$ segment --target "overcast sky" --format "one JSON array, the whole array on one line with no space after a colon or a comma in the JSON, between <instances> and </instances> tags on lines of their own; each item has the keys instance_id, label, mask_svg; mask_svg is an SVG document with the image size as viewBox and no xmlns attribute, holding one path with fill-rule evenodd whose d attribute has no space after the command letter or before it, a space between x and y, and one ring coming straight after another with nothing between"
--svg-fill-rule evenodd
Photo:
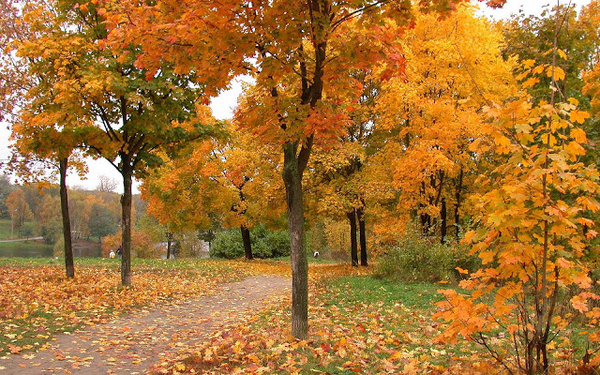
<instances>
[{"instance_id":1,"label":"overcast sky","mask_svg":"<svg viewBox=\"0 0 600 375\"><path fill-rule=\"evenodd\" d=\"M482 5L479 14L496 20L509 17L512 14L517 13L521 10L527 14L532 14L539 15L545 5L555 6L558 1L538 0L509 0L503 9L490 9ZM79 186L88 190L97 188L99 180L99 176L105 175L117 181L119 187L117 191L122 192L123 190L121 186L122 182L120 175L111 164L104 160L90 160L89 165L89 173L86 180L79 180L77 176L69 176L68 181L68 186L73 187ZM223 93L212 101L211 106L215 117L219 119L227 119L232 117L234 108L236 104L238 95L241 93L241 83L235 82L230 90ZM0 128L0 161L7 161L9 154L8 150L10 131L4 123ZM588 4L591 0L572 0L570 3L580 9L582 5ZM568 1L560 0L560 4L568 4ZM137 191L137 183L134 191Z\"/></svg>"}]
</instances>

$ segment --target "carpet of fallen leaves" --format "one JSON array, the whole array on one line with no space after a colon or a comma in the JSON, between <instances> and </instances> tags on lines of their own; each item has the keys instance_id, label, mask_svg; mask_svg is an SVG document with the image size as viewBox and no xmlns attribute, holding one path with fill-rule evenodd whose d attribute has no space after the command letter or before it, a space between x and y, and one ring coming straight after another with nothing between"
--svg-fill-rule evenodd
<instances>
[{"instance_id":1,"label":"carpet of fallen leaves","mask_svg":"<svg viewBox=\"0 0 600 375\"><path fill-rule=\"evenodd\" d=\"M59 332L70 332L83 325L93 325L107 322L115 316L137 308L151 308L160 304L175 303L194 297L212 294L218 284L239 280L247 275L266 274L287 274L289 265L264 262L249 263L242 261L227 262L210 260L166 262L162 261L140 261L133 264L132 288L120 288L119 260L104 259L76 264L76 278L70 280L65 277L64 267L57 262L51 265L0 264L0 356L10 353L17 354L24 351L37 349Z\"/></svg>"},{"instance_id":2,"label":"carpet of fallen leaves","mask_svg":"<svg viewBox=\"0 0 600 375\"><path fill-rule=\"evenodd\" d=\"M418 285L387 284L368 276L370 269L331 264L311 264L309 272L310 282L310 341L297 341L290 334L289 296L273 297L262 312L256 315L236 314L230 323L212 334L209 340L192 347L177 345L178 351L165 356L150 370L155 374L203 373L208 374L355 374L465 374L501 373L501 369L481 349L469 344L452 345L435 343L435 339L444 327L433 321L434 302L442 297L436 291L442 286L426 284ZM213 294L218 284L239 280L250 275L275 274L290 276L289 262L255 261L148 261L133 264L133 287L125 289L119 286L120 278L117 261L104 260L76 265L76 280L67 280L61 265L0 265L0 357L38 349L58 333L71 331L82 325L95 325L107 322L117 315L136 309L176 304L195 297ZM561 365L566 369L570 364L565 360Z\"/></svg>"},{"instance_id":3,"label":"carpet of fallen leaves","mask_svg":"<svg viewBox=\"0 0 600 375\"><path fill-rule=\"evenodd\" d=\"M272 301L261 313L226 327L213 335L211 339L203 344L183 350L176 356L155 365L150 373L171 375L201 373L206 374L465 374L502 374L504 369L483 350L470 342L454 345L434 342L444 327L432 319L436 302L443 298L436 291L445 286L426 284L416 285L389 284L365 276L369 270L339 265L311 265L309 273L311 281L309 303L310 340L306 341L295 340L290 333L290 297L281 297ZM572 363L562 362L560 373L568 373Z\"/></svg>"},{"instance_id":4,"label":"carpet of fallen leaves","mask_svg":"<svg viewBox=\"0 0 600 375\"><path fill-rule=\"evenodd\" d=\"M218 374L246 374L345 373L398 374L445 373L449 364L456 370L461 366L457 356L453 356L445 346L432 344L433 339L439 332L440 327L430 321L434 305L406 307L401 301L396 300L384 290L370 290L364 285L361 293L371 296L352 296L357 287L355 281L368 278L343 278L343 276L362 276L368 274L368 269L337 265L311 264L310 271L311 282L309 315L311 336L309 341L297 341L290 336L289 298L279 298L260 314L248 318L244 321L215 333L209 342L181 353L180 357L155 365L153 374L207 373ZM470 352L472 348L452 347L461 357ZM435 295L436 286L429 286L429 298ZM477 371L485 371L484 364L477 364Z\"/></svg>"}]
</instances>

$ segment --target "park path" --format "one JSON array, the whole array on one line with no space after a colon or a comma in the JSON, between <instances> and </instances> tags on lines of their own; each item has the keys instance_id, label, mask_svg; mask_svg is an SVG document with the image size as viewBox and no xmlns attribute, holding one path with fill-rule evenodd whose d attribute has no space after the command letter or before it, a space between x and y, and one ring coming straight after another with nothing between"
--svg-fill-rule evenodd
<instances>
[{"instance_id":1,"label":"park path","mask_svg":"<svg viewBox=\"0 0 600 375\"><path fill-rule=\"evenodd\" d=\"M105 324L88 327L70 334L61 334L44 350L0 360L0 375L77 374L111 374L122 375L145 374L153 364L162 362L166 358L186 346L202 342L221 327L230 323L235 323L238 318L260 309L269 298L289 293L291 286L291 279L280 276L253 276L239 282L224 284L214 295L202 297L176 305L169 305L152 311L144 310L117 318Z\"/></svg>"},{"instance_id":2,"label":"park path","mask_svg":"<svg viewBox=\"0 0 600 375\"><path fill-rule=\"evenodd\" d=\"M14 239L0 240L0 243L4 243L21 242L25 242L30 241L41 240L44 238L42 237L32 237L28 238Z\"/></svg>"}]
</instances>

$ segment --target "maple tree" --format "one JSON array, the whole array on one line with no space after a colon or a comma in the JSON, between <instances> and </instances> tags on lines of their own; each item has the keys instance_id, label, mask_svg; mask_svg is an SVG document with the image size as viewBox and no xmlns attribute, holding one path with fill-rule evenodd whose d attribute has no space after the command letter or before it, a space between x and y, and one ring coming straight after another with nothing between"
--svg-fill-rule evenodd
<instances>
[{"instance_id":1,"label":"maple tree","mask_svg":"<svg viewBox=\"0 0 600 375\"><path fill-rule=\"evenodd\" d=\"M19 229L26 221L31 219L33 215L29 206L25 200L24 192L20 189L14 189L8 196L6 200L6 204L9 214L11 221L11 237L14 238L14 231Z\"/></svg>"},{"instance_id":2,"label":"maple tree","mask_svg":"<svg viewBox=\"0 0 600 375\"><path fill-rule=\"evenodd\" d=\"M0 111L2 117L12 123L13 156L9 167L25 181L46 180L54 180L54 175L46 176L47 169L54 169L59 175L66 273L68 277L74 277L74 272L66 179L69 167L83 173L85 168L75 150L86 136L86 132L79 131L81 121L85 121L76 113L63 113L52 87L60 83L61 72L68 66L68 57L62 56L61 64L48 66L31 51L29 43L35 40L43 42L46 35L53 32L59 32L65 24L65 18L49 16L56 10L52 4L36 1L27 3L17 2L3 2L4 25L2 39L5 53L2 60L6 76L6 84L2 93L4 101ZM69 165L69 157L73 160Z\"/></svg>"},{"instance_id":3,"label":"maple tree","mask_svg":"<svg viewBox=\"0 0 600 375\"><path fill-rule=\"evenodd\" d=\"M360 262L362 266L367 266L366 229L364 214L365 201L362 197L362 187L360 172L365 155L364 150L359 142L344 141L332 152L325 152L317 149L310 165L307 186L309 193L308 211L310 216L317 216L321 218L338 218L342 215L350 223L350 238L351 260L353 266L358 266L359 260L357 234L359 234L360 246ZM316 211L312 215L310 211Z\"/></svg>"},{"instance_id":4,"label":"maple tree","mask_svg":"<svg viewBox=\"0 0 600 375\"><path fill-rule=\"evenodd\" d=\"M349 74L351 70L370 69L386 57L388 64L387 76L400 72L404 65L404 59L395 43L401 27L410 23L410 3L405 1L351 1L333 2L326 0L296 2L232 1L182 3L170 1L152 5L121 1L116 4L111 21L111 33L118 40L133 40L141 44L142 51L137 60L138 64L147 68L151 76L165 64L174 64L179 73L194 71L202 72L210 84L207 93L215 93L226 85L233 75L255 70L256 84L239 116L242 126L253 127L265 140L283 145L283 178L286 188L293 271L292 334L305 339L308 333L307 261L303 241L302 179L315 139L325 144L343 131L346 117L337 98L359 96L361 90ZM428 1L419 3L427 10L450 11L458 1ZM487 1L492 6L502 5L501 1ZM178 32L166 34L167 29Z\"/></svg>"},{"instance_id":5,"label":"maple tree","mask_svg":"<svg viewBox=\"0 0 600 375\"><path fill-rule=\"evenodd\" d=\"M316 210L321 216L334 217L340 213L344 214L350 223L351 260L353 265L359 265L358 247L360 247L360 266L368 266L368 261L366 231L367 185L362 167L370 163L369 158L376 147L373 138L378 137L376 123L375 108L381 88L381 83L371 71L353 72L353 75L363 88L360 98L348 106L349 116L345 134L341 135L338 143L331 150L316 148L313 160L310 164L307 188L309 192L309 210ZM310 207L311 204L317 208Z\"/></svg>"},{"instance_id":6,"label":"maple tree","mask_svg":"<svg viewBox=\"0 0 600 375\"><path fill-rule=\"evenodd\" d=\"M52 104L39 111L40 122L56 124L55 129L68 123L74 125L69 134L97 157L105 157L123 176L122 219L123 252L121 273L123 286L131 285L130 251L131 241L132 180L134 176L142 176L146 170L161 161L151 151L157 148L201 136L209 130L190 119L194 117L196 94L201 88L189 84L195 74L177 76L166 66L159 72L150 76L146 70L135 67L135 48L129 45L122 51L112 52L106 48L106 30L101 9L94 3L80 3L73 1L57 1L53 12L37 11L28 15L40 20L36 37L24 42L19 52L35 62L50 77L56 77L55 81L48 82L40 97ZM46 137L50 143L55 137Z\"/></svg>"},{"instance_id":7,"label":"maple tree","mask_svg":"<svg viewBox=\"0 0 600 375\"><path fill-rule=\"evenodd\" d=\"M226 227L240 227L246 258L253 259L250 237L250 228L257 222L275 222L281 214L278 196L281 189L275 177L277 159L268 147L261 146L251 134L246 134L233 125L229 125L227 133L217 138L191 143L175 157L167 160L164 166L151 174L142 186L142 194L149 203L148 211L174 232L193 229L209 229L215 225Z\"/></svg>"},{"instance_id":8,"label":"maple tree","mask_svg":"<svg viewBox=\"0 0 600 375\"><path fill-rule=\"evenodd\" d=\"M41 236L44 238L45 242L53 244L57 242L61 234L62 236L62 218L60 206L60 198L49 194L45 194L37 209L36 215L41 229Z\"/></svg>"},{"instance_id":9,"label":"maple tree","mask_svg":"<svg viewBox=\"0 0 600 375\"><path fill-rule=\"evenodd\" d=\"M507 57L516 56L520 62L532 59L540 64L552 62L552 55L545 52L552 49L556 25L556 13L560 14L559 25L561 31L557 38L557 47L569 57L562 62L560 67L564 72L564 77L558 84L561 92L567 97L573 97L579 100L583 108L587 107L587 99L582 92L583 81L580 72L584 70L590 70L598 56L598 34L597 25L593 20L598 15L598 8L597 1L592 1L584 6L578 15L573 3L558 4L552 8L546 7L539 16L521 14L513 15L509 20L499 23L506 42L503 48L503 54ZM549 92L544 85L528 85L528 90L536 100L549 100ZM550 77L536 77L548 86L550 82Z\"/></svg>"},{"instance_id":10,"label":"maple tree","mask_svg":"<svg viewBox=\"0 0 600 375\"><path fill-rule=\"evenodd\" d=\"M572 321L572 310L594 325L598 317L598 308L590 305L590 301L599 298L591 289L592 283L586 262L587 244L597 235L589 215L600 210L600 205L595 198L599 192L598 171L582 162L587 136L580 126L589 115L577 108L578 100L559 101L559 81L564 78L563 70L559 68L559 52L555 32L551 63L538 65L532 60L525 61L520 77L525 87L545 76L552 81L550 101L538 101L525 94L503 105L488 108L487 113L492 122L486 131L487 145L505 162L480 179L492 189L481 194L477 202L481 224L465 236L465 241L474 244L473 249L483 261L483 267L461 283L471 294L465 295L453 290L442 291L447 300L441 304L442 311L436 316L450 322L448 329L440 336L440 340L455 340L460 335L471 339L487 348L493 357L509 372L521 371L528 374L546 373L551 365L552 341L564 342L563 331ZM490 332L504 331L505 338L492 342ZM583 365L599 360L586 351ZM584 333L591 342L598 341L597 333Z\"/></svg>"},{"instance_id":11,"label":"maple tree","mask_svg":"<svg viewBox=\"0 0 600 375\"><path fill-rule=\"evenodd\" d=\"M385 139L374 152L372 165L367 166L370 177L377 187L373 192L390 191L398 195L391 200L398 203L387 208L393 212L403 212L403 223L417 216L424 236L429 236L438 233L441 243L445 243L449 228L454 227L456 240L460 239L462 205L475 176L485 163L487 157L474 155L471 145L480 132L481 117L478 112L486 104L509 95L513 91L510 64L504 62L500 54L501 35L486 21L474 17L472 7L460 6L457 11L440 21L434 14L418 14L414 28L407 31L403 47L407 61L406 77L394 78L384 83L378 98L376 126ZM390 197L389 193L373 199L389 205ZM386 229L392 225L399 226L396 220L389 222L381 220ZM380 185L389 185L381 190Z\"/></svg>"}]
</instances>

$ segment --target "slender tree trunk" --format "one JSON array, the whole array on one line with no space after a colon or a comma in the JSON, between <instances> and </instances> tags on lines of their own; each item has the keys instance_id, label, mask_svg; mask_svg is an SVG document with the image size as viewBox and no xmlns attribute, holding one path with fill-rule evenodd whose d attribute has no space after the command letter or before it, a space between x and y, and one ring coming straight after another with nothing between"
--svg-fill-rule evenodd
<instances>
[{"instance_id":1,"label":"slender tree trunk","mask_svg":"<svg viewBox=\"0 0 600 375\"><path fill-rule=\"evenodd\" d=\"M460 219L459 212L461 204L462 190L463 183L464 173L463 169L461 168L456 189L455 196L454 219L456 230L456 242L459 243L460 241Z\"/></svg>"},{"instance_id":2,"label":"slender tree trunk","mask_svg":"<svg viewBox=\"0 0 600 375\"><path fill-rule=\"evenodd\" d=\"M243 243L245 254L245 258L248 260L252 260L253 258L251 243L250 231L249 230L246 226L242 224L240 227L242 236Z\"/></svg>"},{"instance_id":3,"label":"slender tree trunk","mask_svg":"<svg viewBox=\"0 0 600 375\"><path fill-rule=\"evenodd\" d=\"M441 216L441 229L441 240L440 238L441 244L445 244L445 241L447 233L447 213L446 202L445 198L442 198L441 203L440 218Z\"/></svg>"},{"instance_id":4,"label":"slender tree trunk","mask_svg":"<svg viewBox=\"0 0 600 375\"><path fill-rule=\"evenodd\" d=\"M66 181L68 162L68 158L66 157L60 159L59 163L60 177L60 190L61 208L64 246L65 258L66 276L69 278L74 278L74 267L70 219L68 201L68 191Z\"/></svg>"},{"instance_id":5,"label":"slender tree trunk","mask_svg":"<svg viewBox=\"0 0 600 375\"><path fill-rule=\"evenodd\" d=\"M303 221L302 170L296 155L297 144L288 142L284 146L284 161L283 178L286 190L286 197L288 213L288 223L290 238L291 254L292 276L292 335L299 339L308 339L308 266L307 255L304 248Z\"/></svg>"},{"instance_id":6,"label":"slender tree trunk","mask_svg":"<svg viewBox=\"0 0 600 375\"><path fill-rule=\"evenodd\" d=\"M122 286L131 286L131 225L132 203L132 176L133 172L129 156L125 153L121 153L122 168L121 173L123 177L123 182L124 192L121 198L122 214L122 249L121 276Z\"/></svg>"},{"instance_id":7,"label":"slender tree trunk","mask_svg":"<svg viewBox=\"0 0 600 375\"><path fill-rule=\"evenodd\" d=\"M429 236L430 232L431 224L431 218L429 214L425 213L421 213L420 216L421 223L422 227L422 232L423 236Z\"/></svg>"},{"instance_id":8,"label":"slender tree trunk","mask_svg":"<svg viewBox=\"0 0 600 375\"><path fill-rule=\"evenodd\" d=\"M350 232L351 254L351 258L352 266L354 267L358 266L358 257L357 240L357 236L356 213L354 208L352 211L348 212L347 215L350 225Z\"/></svg>"},{"instance_id":9,"label":"slender tree trunk","mask_svg":"<svg viewBox=\"0 0 600 375\"><path fill-rule=\"evenodd\" d=\"M171 259L171 251L172 239L173 237L171 232L167 232L167 260Z\"/></svg>"},{"instance_id":10,"label":"slender tree trunk","mask_svg":"<svg viewBox=\"0 0 600 375\"><path fill-rule=\"evenodd\" d=\"M367 257L366 229L366 225L364 215L364 207L360 207L362 208L357 209L357 217L359 226L360 248L360 262L361 266L368 266Z\"/></svg>"}]
</instances>

